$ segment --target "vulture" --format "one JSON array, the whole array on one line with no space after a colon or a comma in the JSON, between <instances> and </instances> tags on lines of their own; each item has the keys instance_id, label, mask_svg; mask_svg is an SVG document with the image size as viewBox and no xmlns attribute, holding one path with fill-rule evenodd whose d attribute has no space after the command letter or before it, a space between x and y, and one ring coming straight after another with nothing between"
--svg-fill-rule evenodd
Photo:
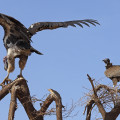
<instances>
[{"instance_id":1,"label":"vulture","mask_svg":"<svg viewBox=\"0 0 120 120\"><path fill-rule=\"evenodd\" d=\"M106 67L105 65L106 69L104 73L106 76L107 77L111 79L113 83L113 87L114 87L118 84L116 83L120 81L120 65L112 65L112 63L110 63L110 59L107 58L103 60L106 65Z\"/></svg>"},{"instance_id":2,"label":"vulture","mask_svg":"<svg viewBox=\"0 0 120 120\"><path fill-rule=\"evenodd\" d=\"M66 28L69 26L76 27L75 25L78 25L83 28L83 25L90 27L90 24L96 26L96 24L100 25L99 24L96 20L91 19L77 20L72 21L58 22L38 22L31 25L29 26L31 27L27 28L20 22L14 18L10 16L0 13L0 24L3 28L5 32L3 40L3 42L7 52L7 56L3 59L4 65L5 70L7 71L7 75L3 81L0 85L4 85L10 81L9 76L10 73L14 71L15 67L15 58L19 58L19 64L20 72L19 76L23 77L22 75L22 71L24 68L26 64L29 55L30 57L31 53L35 53L41 55L43 54L31 46L31 41L32 43L31 37L37 33L38 32L43 30L50 29L51 30L56 29L61 27Z\"/></svg>"}]
</instances>

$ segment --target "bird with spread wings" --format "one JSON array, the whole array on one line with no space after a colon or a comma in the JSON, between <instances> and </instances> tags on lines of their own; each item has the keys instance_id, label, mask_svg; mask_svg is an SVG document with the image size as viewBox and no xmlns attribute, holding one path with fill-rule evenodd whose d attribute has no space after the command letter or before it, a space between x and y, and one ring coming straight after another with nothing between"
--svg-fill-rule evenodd
<instances>
[{"instance_id":1,"label":"bird with spread wings","mask_svg":"<svg viewBox=\"0 0 120 120\"><path fill-rule=\"evenodd\" d=\"M27 28L20 22L12 17L9 16L4 14L0 13L0 24L4 29L5 32L3 40L4 44L5 47L7 52L7 56L3 59L4 63L4 67L8 74L7 75L1 84L3 86L10 81L9 76L10 73L14 71L15 67L15 58L19 58L20 75L19 76L23 77L22 75L22 71L24 68L26 64L28 57L29 56L34 52L40 55L42 55L43 54L31 46L31 37L38 32L47 29L54 29L62 27L65 28L69 26L77 27L74 25L78 25L83 28L83 25L90 27L89 23L95 26L96 26L96 24L100 25L99 24L96 20L91 19L79 20L70 21L60 22L40 22L32 24L29 28Z\"/></svg>"}]
</instances>

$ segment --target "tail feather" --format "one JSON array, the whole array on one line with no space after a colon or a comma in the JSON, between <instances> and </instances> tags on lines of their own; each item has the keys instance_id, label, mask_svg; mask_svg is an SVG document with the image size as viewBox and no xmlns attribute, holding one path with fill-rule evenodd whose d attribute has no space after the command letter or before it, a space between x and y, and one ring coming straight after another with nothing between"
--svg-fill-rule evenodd
<instances>
[{"instance_id":1,"label":"tail feather","mask_svg":"<svg viewBox=\"0 0 120 120\"><path fill-rule=\"evenodd\" d=\"M31 52L35 52L36 54L43 55L42 53L32 47L30 48Z\"/></svg>"}]
</instances>

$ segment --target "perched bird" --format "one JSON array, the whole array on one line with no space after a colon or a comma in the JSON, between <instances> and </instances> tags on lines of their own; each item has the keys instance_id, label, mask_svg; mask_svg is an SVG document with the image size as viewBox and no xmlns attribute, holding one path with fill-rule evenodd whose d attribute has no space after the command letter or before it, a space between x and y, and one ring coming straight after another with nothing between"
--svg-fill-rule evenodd
<instances>
[{"instance_id":1,"label":"perched bird","mask_svg":"<svg viewBox=\"0 0 120 120\"><path fill-rule=\"evenodd\" d=\"M120 81L120 65L112 65L112 63L110 63L110 59L107 58L103 60L106 65L105 68L106 66L106 71L104 73L106 76L107 77L111 79L113 83L113 87L114 87L118 84L116 83Z\"/></svg>"},{"instance_id":2,"label":"perched bird","mask_svg":"<svg viewBox=\"0 0 120 120\"><path fill-rule=\"evenodd\" d=\"M19 58L20 75L18 76L22 76L22 71L24 68L27 61L29 55L34 52L40 55L42 55L42 53L35 49L31 46L31 38L36 32L41 31L47 29L54 29L62 27L67 28L65 27L71 26L76 27L75 24L81 26L79 27L83 27L82 23L83 24L86 25L89 27L90 27L89 24L96 26L96 24L100 25L99 24L96 20L89 19L81 20L68 21L62 22L40 22L32 24L29 28L27 28L21 23L17 20L12 17L8 16L4 14L0 13L0 25L4 28L5 34L3 39L4 45L7 51L7 55L4 60L5 66L5 71L6 69L8 73L6 77L2 83L0 84L3 85L4 85L6 81L9 81L9 74L14 71L15 65L15 58Z\"/></svg>"}]
</instances>

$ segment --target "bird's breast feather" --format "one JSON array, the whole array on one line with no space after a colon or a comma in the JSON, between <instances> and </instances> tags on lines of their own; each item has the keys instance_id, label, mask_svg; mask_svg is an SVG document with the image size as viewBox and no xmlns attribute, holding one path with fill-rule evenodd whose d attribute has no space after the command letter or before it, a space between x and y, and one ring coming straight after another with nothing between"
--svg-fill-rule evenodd
<instances>
[{"instance_id":1,"label":"bird's breast feather","mask_svg":"<svg viewBox=\"0 0 120 120\"><path fill-rule=\"evenodd\" d=\"M120 77L120 66L116 66L118 65L114 66L113 66L107 69L104 73L106 76L110 78L111 77Z\"/></svg>"}]
</instances>

